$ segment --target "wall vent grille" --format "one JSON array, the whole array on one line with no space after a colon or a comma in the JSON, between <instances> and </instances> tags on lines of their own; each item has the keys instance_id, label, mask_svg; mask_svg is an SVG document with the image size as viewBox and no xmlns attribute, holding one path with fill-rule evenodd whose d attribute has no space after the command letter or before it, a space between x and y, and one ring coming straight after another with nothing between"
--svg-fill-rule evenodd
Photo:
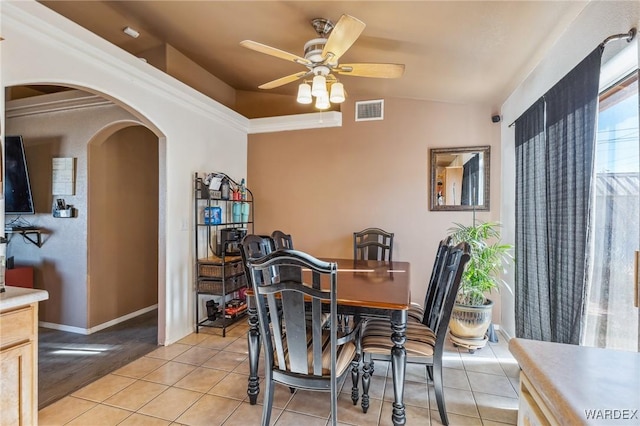
<instances>
[{"instance_id":1,"label":"wall vent grille","mask_svg":"<svg viewBox=\"0 0 640 426\"><path fill-rule=\"evenodd\" d=\"M379 120L383 120L384 110L384 100L373 100L369 101L359 101L355 103L356 107L355 121L364 121Z\"/></svg>"}]
</instances>

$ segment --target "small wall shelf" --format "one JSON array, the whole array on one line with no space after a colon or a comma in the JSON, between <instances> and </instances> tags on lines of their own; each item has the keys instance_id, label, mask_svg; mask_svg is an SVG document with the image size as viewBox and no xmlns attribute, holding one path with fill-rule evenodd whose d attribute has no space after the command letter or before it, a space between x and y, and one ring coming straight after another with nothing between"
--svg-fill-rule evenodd
<instances>
[{"instance_id":1,"label":"small wall shelf","mask_svg":"<svg viewBox=\"0 0 640 426\"><path fill-rule=\"evenodd\" d=\"M16 227L12 228L5 229L5 234L7 234L9 241L10 239L9 235L15 234L19 234L23 236L26 240L32 243L38 247L41 247L43 243L41 233L42 235L42 230L39 228L19 228Z\"/></svg>"}]
</instances>

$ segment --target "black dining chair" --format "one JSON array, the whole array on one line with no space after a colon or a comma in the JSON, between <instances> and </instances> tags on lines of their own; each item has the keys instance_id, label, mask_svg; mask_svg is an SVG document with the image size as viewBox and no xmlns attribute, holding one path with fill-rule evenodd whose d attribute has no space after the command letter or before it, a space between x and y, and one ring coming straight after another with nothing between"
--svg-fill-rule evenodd
<instances>
[{"instance_id":1,"label":"black dining chair","mask_svg":"<svg viewBox=\"0 0 640 426\"><path fill-rule=\"evenodd\" d=\"M446 259L445 254L452 242L452 237L449 236L439 242L430 278L427 285L424 303L421 305L417 303L412 303L408 311L408 320L412 321L421 322L428 326L428 322L422 322L429 316L435 302L436 302L435 297L437 286L437 281L442 268ZM425 312L427 316L425 319Z\"/></svg>"},{"instance_id":2,"label":"black dining chair","mask_svg":"<svg viewBox=\"0 0 640 426\"><path fill-rule=\"evenodd\" d=\"M444 346L447 334L449 322L464 268L470 257L468 243L461 243L454 247L447 245L444 254L445 260L436 282L433 305L427 319L422 319L427 323L408 322L406 330L406 362L423 364L432 370L428 371L433 381L436 399L441 420L444 425L448 425L448 419L445 406L442 375ZM391 339L391 329L388 321L372 319L365 323L362 332L363 374L362 408L365 413L368 409L369 399L368 395L370 384L371 373L370 363L373 358L378 359L389 360L391 351L394 345Z\"/></svg>"},{"instance_id":3,"label":"black dining chair","mask_svg":"<svg viewBox=\"0 0 640 426\"><path fill-rule=\"evenodd\" d=\"M412 303L409 308L407 321L419 323L429 326L432 312L437 313L438 306L441 301L436 298L438 286L438 281L441 272L446 260L446 256L450 248L452 241L452 237L447 237L440 241L437 250L430 278L428 282L424 303L421 305L417 303ZM428 377L433 381L433 371L431 366L427 366ZM387 319L377 319L379 326L381 321L385 321L391 328L391 322ZM370 360L370 374L373 374L374 368L374 361Z\"/></svg>"},{"instance_id":4,"label":"black dining chair","mask_svg":"<svg viewBox=\"0 0 640 426\"><path fill-rule=\"evenodd\" d=\"M262 419L262 426L269 425L273 403L274 383L280 383L290 387L310 390L329 391L331 396L331 423L337 425L337 409L338 383L357 362L359 328L340 334L338 329L337 312L337 264L324 262L300 251L280 249L258 259L248 259L249 278L255 294L260 332L265 354L265 392ZM283 267L310 270L311 279L307 282L301 279L282 277L279 273ZM330 316L328 323L323 322L323 311L328 311ZM309 315L312 320L310 324L305 320ZM275 314L281 309L282 315ZM321 283L326 283L325 287L321 288Z\"/></svg>"},{"instance_id":5,"label":"black dining chair","mask_svg":"<svg viewBox=\"0 0 640 426\"><path fill-rule=\"evenodd\" d=\"M383 230L379 228L368 228L361 231L353 233L353 256L354 260L367 260L392 261L394 234Z\"/></svg>"},{"instance_id":6,"label":"black dining chair","mask_svg":"<svg viewBox=\"0 0 640 426\"><path fill-rule=\"evenodd\" d=\"M279 230L276 230L272 232L271 236L275 244L276 249L294 249L292 237L291 235Z\"/></svg>"}]
</instances>

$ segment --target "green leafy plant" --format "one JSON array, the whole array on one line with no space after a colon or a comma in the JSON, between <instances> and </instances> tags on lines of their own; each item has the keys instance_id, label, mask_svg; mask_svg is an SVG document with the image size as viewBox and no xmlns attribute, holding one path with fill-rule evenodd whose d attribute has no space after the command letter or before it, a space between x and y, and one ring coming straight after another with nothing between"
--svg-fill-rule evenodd
<instances>
[{"instance_id":1,"label":"green leafy plant","mask_svg":"<svg viewBox=\"0 0 640 426\"><path fill-rule=\"evenodd\" d=\"M499 275L512 260L511 250L513 246L509 244L503 244L500 240L500 224L493 222L485 222L477 223L473 225L465 225L457 223L448 230L454 244L464 241L470 245L470 258L462 277L456 302L460 304L478 306L485 304L486 294L498 288L500 284L506 285Z\"/></svg>"}]
</instances>

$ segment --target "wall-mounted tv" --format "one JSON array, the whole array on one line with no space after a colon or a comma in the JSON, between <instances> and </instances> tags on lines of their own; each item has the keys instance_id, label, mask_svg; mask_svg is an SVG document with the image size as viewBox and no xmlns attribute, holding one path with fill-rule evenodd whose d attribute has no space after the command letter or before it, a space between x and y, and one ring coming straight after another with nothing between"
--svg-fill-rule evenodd
<instances>
[{"instance_id":1,"label":"wall-mounted tv","mask_svg":"<svg viewBox=\"0 0 640 426\"><path fill-rule=\"evenodd\" d=\"M4 184L5 214L35 214L32 194L24 148L23 141L21 136L5 136L4 145L5 154L4 157Z\"/></svg>"}]
</instances>

